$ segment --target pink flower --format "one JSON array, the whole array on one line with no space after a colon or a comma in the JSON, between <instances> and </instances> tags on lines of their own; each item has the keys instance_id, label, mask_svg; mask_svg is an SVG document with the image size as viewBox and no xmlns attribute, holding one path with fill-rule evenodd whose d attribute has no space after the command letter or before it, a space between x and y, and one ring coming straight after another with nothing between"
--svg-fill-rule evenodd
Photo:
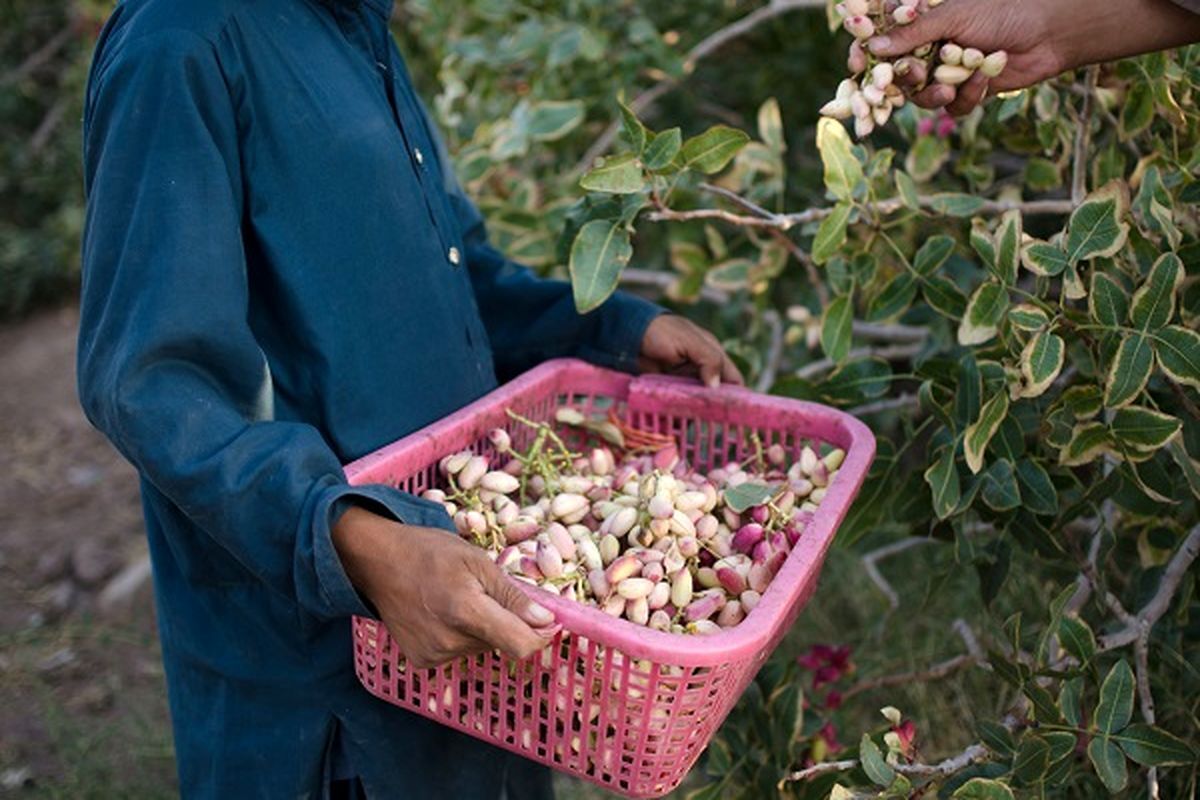
<instances>
[{"instance_id":1,"label":"pink flower","mask_svg":"<svg viewBox=\"0 0 1200 800\"><path fill-rule=\"evenodd\" d=\"M936 126L936 121L934 117L928 116L924 116L918 121L917 130L918 136L928 136L934 133Z\"/></svg>"},{"instance_id":2,"label":"pink flower","mask_svg":"<svg viewBox=\"0 0 1200 800\"><path fill-rule=\"evenodd\" d=\"M837 739L837 731L835 726L832 722L828 722L818 731L817 735L825 744L830 754L835 753L841 750L842 746Z\"/></svg>"},{"instance_id":3,"label":"pink flower","mask_svg":"<svg viewBox=\"0 0 1200 800\"><path fill-rule=\"evenodd\" d=\"M826 696L824 700L824 708L828 710L835 710L841 706L843 699L843 695L839 692L835 690L831 690Z\"/></svg>"},{"instance_id":4,"label":"pink flower","mask_svg":"<svg viewBox=\"0 0 1200 800\"><path fill-rule=\"evenodd\" d=\"M900 725L896 726L892 729L900 740L902 751L906 757L910 757L913 753L913 745L916 734L916 729L914 723L910 720L904 720Z\"/></svg>"},{"instance_id":5,"label":"pink flower","mask_svg":"<svg viewBox=\"0 0 1200 800\"><path fill-rule=\"evenodd\" d=\"M940 114L936 122L936 133L939 138L945 139L949 137L956 131L957 123L955 119L943 110Z\"/></svg>"}]
</instances>

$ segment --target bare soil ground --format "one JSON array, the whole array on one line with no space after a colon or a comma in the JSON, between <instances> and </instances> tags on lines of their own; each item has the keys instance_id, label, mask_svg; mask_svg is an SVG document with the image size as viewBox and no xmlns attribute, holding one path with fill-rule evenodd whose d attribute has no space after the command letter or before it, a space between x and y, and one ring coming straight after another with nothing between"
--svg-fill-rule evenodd
<instances>
[{"instance_id":1,"label":"bare soil ground","mask_svg":"<svg viewBox=\"0 0 1200 800\"><path fill-rule=\"evenodd\" d=\"M144 566L145 550L134 471L86 421L76 401L74 374L76 310L67 307L0 329L0 796L45 797L150 797L174 795L174 770L161 667L155 637L153 602Z\"/></svg>"}]
</instances>

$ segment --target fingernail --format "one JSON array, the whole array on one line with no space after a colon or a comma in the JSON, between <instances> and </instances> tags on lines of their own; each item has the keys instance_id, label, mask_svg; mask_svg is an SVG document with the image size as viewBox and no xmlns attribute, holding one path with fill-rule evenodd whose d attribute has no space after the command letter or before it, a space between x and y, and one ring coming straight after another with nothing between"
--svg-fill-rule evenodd
<instances>
[{"instance_id":1,"label":"fingernail","mask_svg":"<svg viewBox=\"0 0 1200 800\"><path fill-rule=\"evenodd\" d=\"M892 44L890 37L884 36L872 38L867 44L872 53L877 54L882 54L889 50Z\"/></svg>"},{"instance_id":2,"label":"fingernail","mask_svg":"<svg viewBox=\"0 0 1200 800\"><path fill-rule=\"evenodd\" d=\"M550 639L554 638L562 629L561 624L554 624L543 627L538 627L534 629L537 634L545 638Z\"/></svg>"},{"instance_id":3,"label":"fingernail","mask_svg":"<svg viewBox=\"0 0 1200 800\"><path fill-rule=\"evenodd\" d=\"M530 621L540 626L548 625L554 622L554 616L551 611L542 606L535 604L530 604L528 615Z\"/></svg>"},{"instance_id":4,"label":"fingernail","mask_svg":"<svg viewBox=\"0 0 1200 800\"><path fill-rule=\"evenodd\" d=\"M720 381L718 376L712 376L707 381L707 387L714 389L718 388Z\"/></svg>"}]
</instances>

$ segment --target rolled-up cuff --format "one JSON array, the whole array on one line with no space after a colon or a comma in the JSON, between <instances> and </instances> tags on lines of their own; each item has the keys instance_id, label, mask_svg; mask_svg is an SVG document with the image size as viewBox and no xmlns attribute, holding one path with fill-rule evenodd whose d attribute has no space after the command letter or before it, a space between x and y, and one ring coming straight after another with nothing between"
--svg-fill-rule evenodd
<instances>
[{"instance_id":1,"label":"rolled-up cuff","mask_svg":"<svg viewBox=\"0 0 1200 800\"><path fill-rule=\"evenodd\" d=\"M596 365L636 374L638 370L637 364L646 330L654 319L667 312L662 307L634 295L618 291L596 311L601 317L591 341L585 342L580 351L580 357Z\"/></svg>"},{"instance_id":2,"label":"rolled-up cuff","mask_svg":"<svg viewBox=\"0 0 1200 800\"><path fill-rule=\"evenodd\" d=\"M344 512L353 506L359 506L406 524L454 530L453 522L440 505L383 485L352 486L338 487L328 502L327 513L319 514L313 542L313 556L321 600L331 616L376 616L367 600L358 593L349 579L332 542L332 529Z\"/></svg>"}]
</instances>

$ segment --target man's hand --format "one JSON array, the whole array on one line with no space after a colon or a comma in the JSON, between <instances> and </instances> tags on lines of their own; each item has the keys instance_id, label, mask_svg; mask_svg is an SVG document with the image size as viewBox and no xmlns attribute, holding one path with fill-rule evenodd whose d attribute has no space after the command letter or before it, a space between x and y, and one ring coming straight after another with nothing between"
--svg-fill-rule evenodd
<instances>
[{"instance_id":1,"label":"man's hand","mask_svg":"<svg viewBox=\"0 0 1200 800\"><path fill-rule=\"evenodd\" d=\"M957 117L969 113L990 93L1025 88L1076 67L1191 43L1200 37L1200 17L1166 0L1007 0L953 0L928 11L908 26L898 27L867 43L872 53L882 57L898 57L925 44L950 41L988 53L1003 50L1009 54L1008 66L1000 76L990 81L980 72L958 87L927 83L925 63L916 58L903 59L908 71L896 79L901 88L915 92L911 99L924 108L944 107Z\"/></svg>"},{"instance_id":2,"label":"man's hand","mask_svg":"<svg viewBox=\"0 0 1200 800\"><path fill-rule=\"evenodd\" d=\"M484 552L444 530L399 524L359 508L350 508L341 518L333 530L333 543L352 582L376 607L386 628L413 667L420 669L435 666L461 657L498 649L519 660L544 648L559 629L550 611L534 603L490 561Z\"/></svg>"},{"instance_id":3,"label":"man's hand","mask_svg":"<svg viewBox=\"0 0 1200 800\"><path fill-rule=\"evenodd\" d=\"M642 340L639 367L643 372L663 372L696 375L708 386L715 387L722 382L744 386L744 380L740 372L726 354L715 336L686 319L672 314L663 314L652 321Z\"/></svg>"}]
</instances>

